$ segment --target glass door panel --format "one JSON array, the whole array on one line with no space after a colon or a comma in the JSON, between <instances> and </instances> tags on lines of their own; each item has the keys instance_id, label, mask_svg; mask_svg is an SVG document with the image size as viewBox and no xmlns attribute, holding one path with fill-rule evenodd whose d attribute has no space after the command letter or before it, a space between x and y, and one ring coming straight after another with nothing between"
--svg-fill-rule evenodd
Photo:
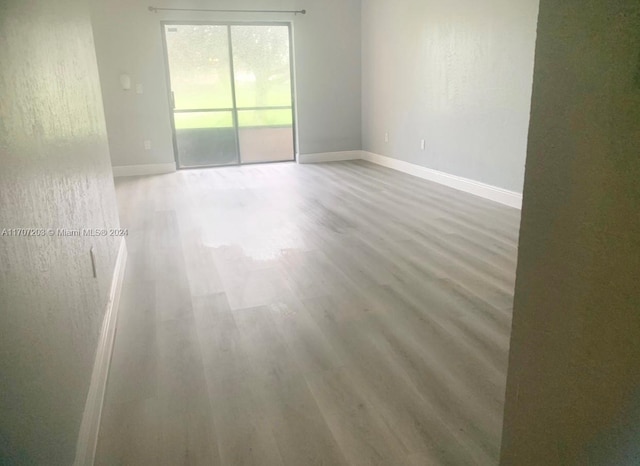
<instances>
[{"instance_id":1,"label":"glass door panel","mask_svg":"<svg viewBox=\"0 0 640 466\"><path fill-rule=\"evenodd\" d=\"M165 33L173 104L175 137L180 167L191 167L235 164L239 162L237 134L234 122L234 105L228 27L208 25L165 25Z\"/></svg>"},{"instance_id":2,"label":"glass door panel","mask_svg":"<svg viewBox=\"0 0 640 466\"><path fill-rule=\"evenodd\" d=\"M238 156L236 135L233 112L229 111L203 112L187 112L175 111L174 120L176 136L176 141L181 167L199 167L217 165L232 165L238 163Z\"/></svg>"},{"instance_id":3,"label":"glass door panel","mask_svg":"<svg viewBox=\"0 0 640 466\"><path fill-rule=\"evenodd\" d=\"M266 110L238 110L238 119L239 143L243 163L255 163L293 160L294 148L294 142L292 111L288 109Z\"/></svg>"},{"instance_id":4,"label":"glass door panel","mask_svg":"<svg viewBox=\"0 0 640 466\"><path fill-rule=\"evenodd\" d=\"M294 160L294 139L289 27L285 25L233 25L231 29L234 77L238 118L238 138L242 163L256 163Z\"/></svg>"},{"instance_id":5,"label":"glass door panel","mask_svg":"<svg viewBox=\"0 0 640 466\"><path fill-rule=\"evenodd\" d=\"M171 90L174 138L179 168L213 166L282 161L295 160L295 147L290 38L290 27L285 24L239 25L167 25L164 29Z\"/></svg>"}]
</instances>

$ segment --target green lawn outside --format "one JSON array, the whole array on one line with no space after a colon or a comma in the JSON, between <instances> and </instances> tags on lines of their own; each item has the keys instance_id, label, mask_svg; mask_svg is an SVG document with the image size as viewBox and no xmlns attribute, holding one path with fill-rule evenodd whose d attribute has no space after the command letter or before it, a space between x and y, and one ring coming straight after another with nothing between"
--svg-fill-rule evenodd
<instances>
[{"instance_id":1,"label":"green lawn outside","mask_svg":"<svg viewBox=\"0 0 640 466\"><path fill-rule=\"evenodd\" d=\"M214 128L233 128L233 116L232 112L207 112L205 113L176 113L174 117L175 121L176 130L185 129ZM238 113L239 127L261 127L284 126L292 126L293 122L292 113L292 109L286 110L272 110L244 111L240 110Z\"/></svg>"},{"instance_id":2,"label":"green lawn outside","mask_svg":"<svg viewBox=\"0 0 640 466\"><path fill-rule=\"evenodd\" d=\"M280 110L242 110L242 107L264 107L291 106L291 91L288 83L271 85L266 91L259 94L254 83L246 83L245 85L239 84L236 88L236 94L238 102L239 127L283 126L293 126L292 109ZM178 87L174 92L176 109L202 109L229 108L233 106L231 92L224 92L224 88L231 89L222 82L221 91L217 91L209 86L191 86L183 90ZM175 129L218 128L233 128L233 117L232 112L200 112L198 113L175 113Z\"/></svg>"}]
</instances>

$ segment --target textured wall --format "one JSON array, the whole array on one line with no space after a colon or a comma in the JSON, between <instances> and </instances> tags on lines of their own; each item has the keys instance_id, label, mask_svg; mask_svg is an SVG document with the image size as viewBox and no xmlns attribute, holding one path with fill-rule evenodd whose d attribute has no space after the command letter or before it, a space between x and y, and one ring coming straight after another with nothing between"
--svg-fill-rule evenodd
<instances>
[{"instance_id":1,"label":"textured wall","mask_svg":"<svg viewBox=\"0 0 640 466\"><path fill-rule=\"evenodd\" d=\"M163 7L242 9L308 9L307 16L226 14L168 12L150 13L147 9L150 3L145 0L92 0L95 39L102 84L113 166L166 163L174 162L160 22L164 20L199 21L245 21L294 20L295 68L297 80L299 152L303 154L334 151L361 149L360 52L360 0L255 0L239 2L230 0L201 1L191 0L162 2ZM121 73L130 74L134 83L141 83L146 87L143 95L122 91L118 78ZM152 140L152 151L144 151L144 139Z\"/></svg>"},{"instance_id":2,"label":"textured wall","mask_svg":"<svg viewBox=\"0 0 640 466\"><path fill-rule=\"evenodd\" d=\"M640 3L636 0L570 0L562 2L541 0L531 122L525 184L518 271L503 436L502 465L639 465L640 457Z\"/></svg>"},{"instance_id":3,"label":"textured wall","mask_svg":"<svg viewBox=\"0 0 640 466\"><path fill-rule=\"evenodd\" d=\"M116 227L118 222L91 26L87 5L82 0L2 0L0 7L0 228L86 228ZM114 238L0 237L0 464L28 464L67 465L72 463L118 246ZM93 279L89 253L91 245L96 249L99 279Z\"/></svg>"},{"instance_id":4,"label":"textured wall","mask_svg":"<svg viewBox=\"0 0 640 466\"><path fill-rule=\"evenodd\" d=\"M452 0L366 0L362 2L363 149L518 192L522 192L532 81L538 0ZM425 138L426 150L421 151L420 140ZM389 142L385 144L384 133L389 132Z\"/></svg>"}]
</instances>

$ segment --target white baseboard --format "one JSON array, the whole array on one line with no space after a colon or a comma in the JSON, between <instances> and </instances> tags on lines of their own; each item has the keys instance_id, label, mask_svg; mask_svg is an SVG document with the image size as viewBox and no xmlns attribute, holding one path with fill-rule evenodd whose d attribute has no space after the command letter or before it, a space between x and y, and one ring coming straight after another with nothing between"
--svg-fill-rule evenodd
<instances>
[{"instance_id":1,"label":"white baseboard","mask_svg":"<svg viewBox=\"0 0 640 466\"><path fill-rule=\"evenodd\" d=\"M117 258L108 301L102 327L92 374L91 381L86 401L77 444L74 466L90 466L94 464L94 460L107 381L115 335L119 302L127 259L126 239L122 238Z\"/></svg>"},{"instance_id":2,"label":"white baseboard","mask_svg":"<svg viewBox=\"0 0 640 466\"><path fill-rule=\"evenodd\" d=\"M476 181L453 175L389 157L369 152L361 151L361 158L370 162L393 169L428 180L462 191L518 209L522 209L522 194L496 187Z\"/></svg>"},{"instance_id":3,"label":"white baseboard","mask_svg":"<svg viewBox=\"0 0 640 466\"><path fill-rule=\"evenodd\" d=\"M358 150L354 151L330 152L323 153L305 154L298 154L298 164L304 164L328 162L352 160L360 159L363 151Z\"/></svg>"},{"instance_id":4,"label":"white baseboard","mask_svg":"<svg viewBox=\"0 0 640 466\"><path fill-rule=\"evenodd\" d=\"M414 164L389 157L365 151L356 150L352 151L331 152L308 154L298 154L298 164L306 164L353 160L361 159L450 187L462 191L518 209L522 208L522 194L493 186L483 183ZM159 164L120 166L113 167L114 177L140 176L172 173L176 171L175 162L165 164Z\"/></svg>"},{"instance_id":5,"label":"white baseboard","mask_svg":"<svg viewBox=\"0 0 640 466\"><path fill-rule=\"evenodd\" d=\"M175 161L171 163L138 165L118 166L113 166L113 171L114 177L143 176L164 174L176 172L176 166Z\"/></svg>"}]
</instances>

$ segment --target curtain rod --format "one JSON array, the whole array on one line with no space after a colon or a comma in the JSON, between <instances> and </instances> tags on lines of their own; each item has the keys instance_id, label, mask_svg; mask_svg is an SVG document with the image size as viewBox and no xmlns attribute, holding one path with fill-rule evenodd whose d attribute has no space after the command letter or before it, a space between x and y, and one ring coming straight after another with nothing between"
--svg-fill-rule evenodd
<instances>
[{"instance_id":1,"label":"curtain rod","mask_svg":"<svg viewBox=\"0 0 640 466\"><path fill-rule=\"evenodd\" d=\"M165 11L178 11L201 12L211 12L234 13L292 13L297 15L300 14L304 15L308 12L305 10L234 10L212 9L196 9L174 8L161 8L157 7L149 6L148 10L152 12Z\"/></svg>"}]
</instances>

